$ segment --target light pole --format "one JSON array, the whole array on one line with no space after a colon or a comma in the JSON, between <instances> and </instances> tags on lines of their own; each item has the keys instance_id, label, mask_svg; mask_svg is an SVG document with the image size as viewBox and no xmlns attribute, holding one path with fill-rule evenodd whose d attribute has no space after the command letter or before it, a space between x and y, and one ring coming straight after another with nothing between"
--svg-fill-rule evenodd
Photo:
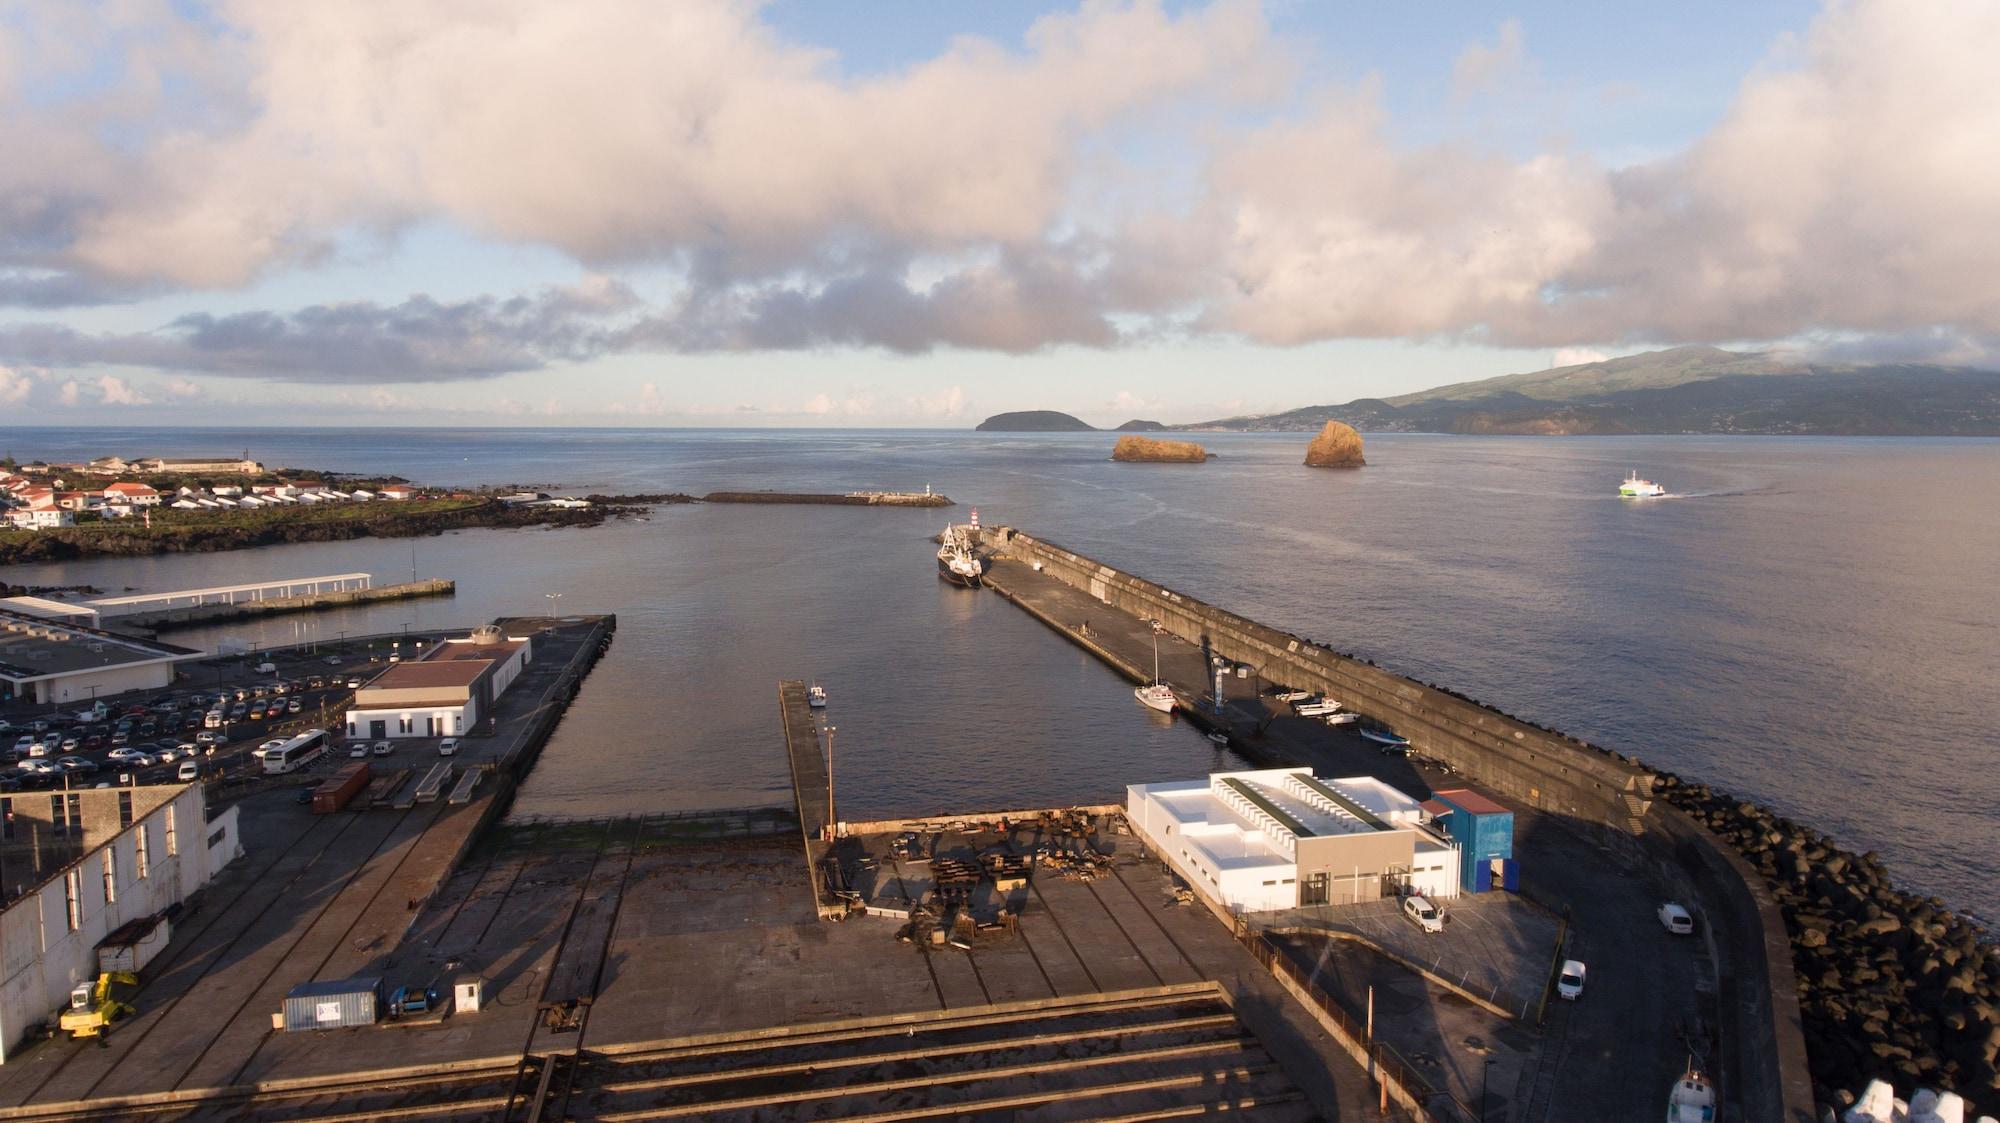
<instances>
[{"instance_id":1,"label":"light pole","mask_svg":"<svg viewBox=\"0 0 2000 1123\"><path fill-rule=\"evenodd\" d=\"M555 601L561 598L563 593L544 593L544 597L549 601L549 609L547 615L550 620L553 620L555 613Z\"/></svg>"},{"instance_id":2,"label":"light pole","mask_svg":"<svg viewBox=\"0 0 2000 1123\"><path fill-rule=\"evenodd\" d=\"M830 724L826 727L827 739L827 795L828 799L827 818L827 830L830 842L834 838L837 819L834 808L834 735L838 728Z\"/></svg>"}]
</instances>

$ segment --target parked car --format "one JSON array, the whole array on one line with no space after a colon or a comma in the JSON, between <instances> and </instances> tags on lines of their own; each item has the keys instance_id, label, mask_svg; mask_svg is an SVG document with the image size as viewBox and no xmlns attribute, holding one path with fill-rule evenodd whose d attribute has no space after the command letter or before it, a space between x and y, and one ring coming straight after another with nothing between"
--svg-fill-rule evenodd
<instances>
[{"instance_id":1,"label":"parked car","mask_svg":"<svg viewBox=\"0 0 2000 1123\"><path fill-rule=\"evenodd\" d=\"M1557 984L1557 990L1560 997L1569 1000L1575 1000L1581 996L1587 974L1585 964L1575 960L1565 960L1562 965Z\"/></svg>"},{"instance_id":2,"label":"parked car","mask_svg":"<svg viewBox=\"0 0 2000 1123\"><path fill-rule=\"evenodd\" d=\"M109 739L111 746L124 746L128 744L131 739L130 731L120 730L113 733Z\"/></svg>"},{"instance_id":3,"label":"parked car","mask_svg":"<svg viewBox=\"0 0 2000 1123\"><path fill-rule=\"evenodd\" d=\"M85 750L93 750L103 747L106 743L104 735L94 732L85 736L80 743L80 747Z\"/></svg>"},{"instance_id":4,"label":"parked car","mask_svg":"<svg viewBox=\"0 0 2000 1123\"><path fill-rule=\"evenodd\" d=\"M220 732L210 731L204 731L196 736L195 741L197 745L210 747L225 743L225 738Z\"/></svg>"},{"instance_id":5,"label":"parked car","mask_svg":"<svg viewBox=\"0 0 2000 1123\"><path fill-rule=\"evenodd\" d=\"M191 759L182 761L177 771L176 776L177 781L185 783L200 779L201 766L199 761Z\"/></svg>"},{"instance_id":6,"label":"parked car","mask_svg":"<svg viewBox=\"0 0 2000 1123\"><path fill-rule=\"evenodd\" d=\"M324 676L315 674L309 677L307 682L310 689L323 689L325 685L325 680Z\"/></svg>"},{"instance_id":7,"label":"parked car","mask_svg":"<svg viewBox=\"0 0 2000 1123\"><path fill-rule=\"evenodd\" d=\"M31 732L35 734L40 734L46 731L51 727L50 722L44 719L35 719L28 722L26 728Z\"/></svg>"},{"instance_id":8,"label":"parked car","mask_svg":"<svg viewBox=\"0 0 2000 1123\"><path fill-rule=\"evenodd\" d=\"M1668 933L1679 935L1691 935L1694 930L1694 922L1690 913L1680 904L1670 901L1660 905L1656 914Z\"/></svg>"},{"instance_id":9,"label":"parked car","mask_svg":"<svg viewBox=\"0 0 2000 1123\"><path fill-rule=\"evenodd\" d=\"M349 758L364 759L369 755L369 746L364 742L356 742L348 752Z\"/></svg>"},{"instance_id":10,"label":"parked car","mask_svg":"<svg viewBox=\"0 0 2000 1123\"><path fill-rule=\"evenodd\" d=\"M315 789L317 785L306 785L300 789L295 797L295 804L302 805L306 805L312 802Z\"/></svg>"},{"instance_id":11,"label":"parked car","mask_svg":"<svg viewBox=\"0 0 2000 1123\"><path fill-rule=\"evenodd\" d=\"M450 756L455 755L459 748L459 738L445 738L439 742L438 749L439 756Z\"/></svg>"},{"instance_id":12,"label":"parked car","mask_svg":"<svg viewBox=\"0 0 2000 1123\"><path fill-rule=\"evenodd\" d=\"M60 744L60 751L67 753L72 753L78 750L80 746L80 739L74 736L64 737Z\"/></svg>"},{"instance_id":13,"label":"parked car","mask_svg":"<svg viewBox=\"0 0 2000 1123\"><path fill-rule=\"evenodd\" d=\"M322 660L325 665L332 666L337 666L341 665L342 661L341 657L337 655L328 655Z\"/></svg>"},{"instance_id":14,"label":"parked car","mask_svg":"<svg viewBox=\"0 0 2000 1123\"><path fill-rule=\"evenodd\" d=\"M1441 933L1444 927L1442 913L1433 902L1421 895L1412 895L1403 899L1402 913L1423 931L1429 933Z\"/></svg>"},{"instance_id":15,"label":"parked car","mask_svg":"<svg viewBox=\"0 0 2000 1123\"><path fill-rule=\"evenodd\" d=\"M14 751L19 754L25 754L37 740L36 736L29 734L25 734L16 739L14 746Z\"/></svg>"},{"instance_id":16,"label":"parked car","mask_svg":"<svg viewBox=\"0 0 2000 1123\"><path fill-rule=\"evenodd\" d=\"M358 676L354 676L347 679L345 685L347 689L360 689L363 680Z\"/></svg>"},{"instance_id":17,"label":"parked car","mask_svg":"<svg viewBox=\"0 0 2000 1123\"><path fill-rule=\"evenodd\" d=\"M303 709L303 704L301 700L295 697L289 700L286 706L286 712L293 714L301 713Z\"/></svg>"},{"instance_id":18,"label":"parked car","mask_svg":"<svg viewBox=\"0 0 2000 1123\"><path fill-rule=\"evenodd\" d=\"M393 750L393 743L388 740L381 740L374 743L372 752L376 756L383 756L390 755Z\"/></svg>"},{"instance_id":19,"label":"parked car","mask_svg":"<svg viewBox=\"0 0 2000 1123\"><path fill-rule=\"evenodd\" d=\"M73 773L95 773L99 767L93 762L80 756L70 755L59 758L55 763L62 770Z\"/></svg>"}]
</instances>

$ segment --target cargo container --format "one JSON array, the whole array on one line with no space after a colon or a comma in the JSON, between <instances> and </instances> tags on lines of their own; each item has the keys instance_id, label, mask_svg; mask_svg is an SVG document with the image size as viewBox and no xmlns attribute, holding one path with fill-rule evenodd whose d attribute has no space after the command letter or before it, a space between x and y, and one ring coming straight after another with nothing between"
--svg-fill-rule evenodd
<instances>
[{"instance_id":1,"label":"cargo container","mask_svg":"<svg viewBox=\"0 0 2000 1123\"><path fill-rule=\"evenodd\" d=\"M165 915L155 915L130 921L108 934L96 948L99 973L124 972L138 975L166 945L170 938L170 925Z\"/></svg>"},{"instance_id":2,"label":"cargo container","mask_svg":"<svg viewBox=\"0 0 2000 1123\"><path fill-rule=\"evenodd\" d=\"M296 986L285 996L282 1012L284 1027L287 1031L330 1029L371 1025L377 1021L382 981L381 977L358 977L346 979L310 982Z\"/></svg>"},{"instance_id":3,"label":"cargo container","mask_svg":"<svg viewBox=\"0 0 2000 1123\"><path fill-rule=\"evenodd\" d=\"M314 790L312 798L312 810L318 814L332 813L342 810L356 794L367 786L371 775L368 761L356 761L343 766L334 776L325 781Z\"/></svg>"}]
</instances>

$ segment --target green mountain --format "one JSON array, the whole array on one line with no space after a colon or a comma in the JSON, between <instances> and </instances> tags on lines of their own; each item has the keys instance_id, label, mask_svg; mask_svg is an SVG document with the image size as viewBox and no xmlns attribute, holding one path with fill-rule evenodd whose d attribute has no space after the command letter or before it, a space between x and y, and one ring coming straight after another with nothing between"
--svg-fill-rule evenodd
<instances>
[{"instance_id":1,"label":"green mountain","mask_svg":"<svg viewBox=\"0 0 2000 1123\"><path fill-rule=\"evenodd\" d=\"M975 431L996 432L1083 432L1096 431L1095 427L1071 415L1055 411L1036 410L1003 413L989 417L976 426Z\"/></svg>"},{"instance_id":2,"label":"green mountain","mask_svg":"<svg viewBox=\"0 0 2000 1123\"><path fill-rule=\"evenodd\" d=\"M1615 359L1451 385L1388 399L1360 399L1340 405L1312 406L1274 414L1224 419L1174 428L1204 431L1315 431L1331 418L1365 431L1556 435L1664 433L1749 433L1847 435L2000 435L2000 371L1915 364L1848 364L1812 362L1788 353L1740 353L1705 347L1683 347Z\"/></svg>"}]
</instances>

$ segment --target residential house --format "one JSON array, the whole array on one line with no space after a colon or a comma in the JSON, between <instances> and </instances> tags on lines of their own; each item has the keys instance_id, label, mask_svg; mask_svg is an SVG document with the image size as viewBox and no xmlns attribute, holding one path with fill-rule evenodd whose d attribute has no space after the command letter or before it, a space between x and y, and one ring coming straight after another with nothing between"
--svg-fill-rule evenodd
<instances>
[{"instance_id":1,"label":"residential house","mask_svg":"<svg viewBox=\"0 0 2000 1123\"><path fill-rule=\"evenodd\" d=\"M102 503L102 494L93 492L72 490L56 492L56 505L61 509L73 512L95 511Z\"/></svg>"},{"instance_id":2,"label":"residential house","mask_svg":"<svg viewBox=\"0 0 2000 1123\"><path fill-rule=\"evenodd\" d=\"M72 512L51 506L42 508L9 510L5 514L8 521L16 528L39 530L74 526L74 516Z\"/></svg>"},{"instance_id":3,"label":"residential house","mask_svg":"<svg viewBox=\"0 0 2000 1123\"><path fill-rule=\"evenodd\" d=\"M161 494L155 489L143 483L121 481L107 485L102 491L107 502L124 501L134 506L158 506L161 501Z\"/></svg>"},{"instance_id":4,"label":"residential house","mask_svg":"<svg viewBox=\"0 0 2000 1123\"><path fill-rule=\"evenodd\" d=\"M393 500L409 500L416 498L417 492L415 488L405 485L387 485L380 490L380 494L383 498Z\"/></svg>"}]
</instances>

